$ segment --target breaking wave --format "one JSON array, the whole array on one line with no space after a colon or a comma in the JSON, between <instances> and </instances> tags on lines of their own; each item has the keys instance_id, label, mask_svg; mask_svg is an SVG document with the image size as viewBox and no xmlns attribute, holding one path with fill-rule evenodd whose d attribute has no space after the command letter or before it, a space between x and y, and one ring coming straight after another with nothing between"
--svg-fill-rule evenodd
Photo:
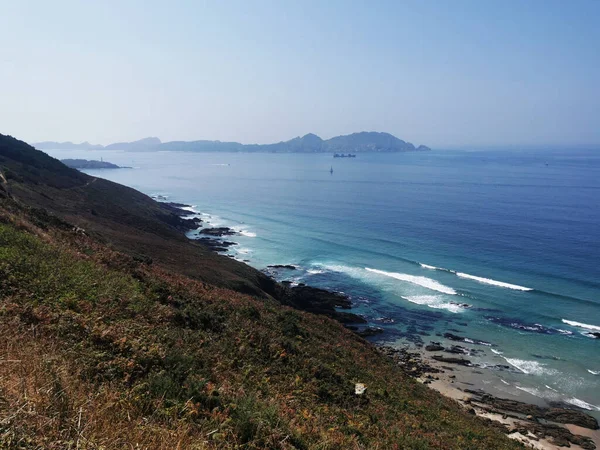
<instances>
[{"instance_id":1,"label":"breaking wave","mask_svg":"<svg viewBox=\"0 0 600 450\"><path fill-rule=\"evenodd\" d=\"M370 272L393 278L398 280L408 282L417 285L449 295L457 295L457 292L453 289L440 283L435 280L425 277L393 272L388 272L381 270L369 268L364 269Z\"/></svg>"},{"instance_id":2,"label":"breaking wave","mask_svg":"<svg viewBox=\"0 0 600 450\"><path fill-rule=\"evenodd\" d=\"M542 393L537 389L533 388L526 387L515 385L516 388L523 391L528 393L537 397L543 397Z\"/></svg>"},{"instance_id":3,"label":"breaking wave","mask_svg":"<svg viewBox=\"0 0 600 450\"><path fill-rule=\"evenodd\" d=\"M450 312L454 313L458 313L463 312L464 308L457 304L448 302L444 302L439 296L431 295L423 295L419 296L403 296L402 298L410 302L415 304L424 305L434 309L444 309Z\"/></svg>"},{"instance_id":4,"label":"breaking wave","mask_svg":"<svg viewBox=\"0 0 600 450\"><path fill-rule=\"evenodd\" d=\"M323 274L326 271L319 269L308 269L306 272L311 275Z\"/></svg>"},{"instance_id":5,"label":"breaking wave","mask_svg":"<svg viewBox=\"0 0 600 450\"><path fill-rule=\"evenodd\" d=\"M585 329L587 330L596 331L600 332L600 326L592 325L578 322L564 319L562 319L562 322L571 326Z\"/></svg>"},{"instance_id":6,"label":"breaking wave","mask_svg":"<svg viewBox=\"0 0 600 450\"><path fill-rule=\"evenodd\" d=\"M525 374L536 375L545 375L555 374L557 371L553 369L548 369L543 365L536 361L522 360L513 358L509 358L503 357L509 364L516 368L520 371Z\"/></svg>"},{"instance_id":7,"label":"breaking wave","mask_svg":"<svg viewBox=\"0 0 600 450\"><path fill-rule=\"evenodd\" d=\"M531 291L534 289L518 285L495 280L455 271L450 269L442 268L422 263L418 263L421 267L426 269L433 270L441 271L451 273L461 278L473 280L481 283L509 289L524 291Z\"/></svg>"},{"instance_id":8,"label":"breaking wave","mask_svg":"<svg viewBox=\"0 0 600 450\"><path fill-rule=\"evenodd\" d=\"M513 284L503 282L476 276L460 272L456 272L456 275L461 278L469 279L480 282L480 283L492 285L509 289L524 291L532 291L532 288L525 287Z\"/></svg>"},{"instance_id":9,"label":"breaking wave","mask_svg":"<svg viewBox=\"0 0 600 450\"><path fill-rule=\"evenodd\" d=\"M584 409L591 411L600 411L600 407L591 404L579 399L573 397L573 398L566 399L565 401L570 404L578 407Z\"/></svg>"}]
</instances>

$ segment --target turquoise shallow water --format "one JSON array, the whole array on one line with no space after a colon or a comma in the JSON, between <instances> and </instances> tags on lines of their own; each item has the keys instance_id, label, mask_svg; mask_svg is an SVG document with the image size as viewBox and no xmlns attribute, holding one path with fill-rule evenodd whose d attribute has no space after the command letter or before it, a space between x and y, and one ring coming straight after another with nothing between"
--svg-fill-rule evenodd
<instances>
[{"instance_id":1,"label":"turquoise shallow water","mask_svg":"<svg viewBox=\"0 0 600 450\"><path fill-rule=\"evenodd\" d=\"M150 195L166 195L169 200L191 204L208 224L230 226L241 232L231 254L261 269L270 264L294 264L300 268L294 271L278 270L276 277L342 291L352 297L356 310L386 332L376 338L391 343L442 341L448 332L469 338L460 344L480 351L470 356L506 392L526 391L539 397L570 402L598 413L600 409L600 341L590 334L600 328L600 152L444 152L360 155L355 159L333 159L330 155L209 153L205 154L50 150L52 156L93 158L135 167L130 169L88 172L135 188Z\"/></svg>"}]
</instances>

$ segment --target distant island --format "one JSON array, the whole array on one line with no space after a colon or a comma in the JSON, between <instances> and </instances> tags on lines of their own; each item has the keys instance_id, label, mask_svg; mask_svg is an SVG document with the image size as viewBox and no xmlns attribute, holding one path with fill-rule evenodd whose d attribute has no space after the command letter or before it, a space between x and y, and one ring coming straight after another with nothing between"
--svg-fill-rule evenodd
<instances>
[{"instance_id":1,"label":"distant island","mask_svg":"<svg viewBox=\"0 0 600 450\"><path fill-rule=\"evenodd\" d=\"M388 133L380 132L360 132L347 135L339 136L324 140L312 133L286 141L270 144L243 144L236 142L213 141L209 140L161 142L158 137L151 137L132 142L123 142L110 144L106 146L92 144L85 142L78 144L70 142L54 142L50 141L34 143L34 147L41 150L54 149L77 149L141 151L176 151L199 152L256 152L279 153L336 153L340 154L361 152L368 153L380 152L384 153L397 152L430 151L429 147L422 145L417 147Z\"/></svg>"},{"instance_id":2,"label":"distant island","mask_svg":"<svg viewBox=\"0 0 600 450\"><path fill-rule=\"evenodd\" d=\"M92 160L78 159L62 159L61 162L67 166L71 168L78 169L108 169L131 168L129 167L122 167L109 162L103 161Z\"/></svg>"}]
</instances>

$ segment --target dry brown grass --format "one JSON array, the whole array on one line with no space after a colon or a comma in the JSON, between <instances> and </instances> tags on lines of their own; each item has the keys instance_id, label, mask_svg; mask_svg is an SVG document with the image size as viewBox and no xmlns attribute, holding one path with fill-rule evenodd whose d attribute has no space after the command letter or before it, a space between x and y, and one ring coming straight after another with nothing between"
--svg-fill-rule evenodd
<instances>
[{"instance_id":1,"label":"dry brown grass","mask_svg":"<svg viewBox=\"0 0 600 450\"><path fill-rule=\"evenodd\" d=\"M123 448L140 449L207 449L208 440L203 442L201 429L189 423L180 423L177 427L149 426L149 419L135 414L136 408L129 404L119 391L106 386L97 389L80 381L76 368L60 357L60 348L36 337L35 326L26 331L15 330L10 324L0 323L1 342L0 349L0 448L88 449L119 449Z\"/></svg>"}]
</instances>

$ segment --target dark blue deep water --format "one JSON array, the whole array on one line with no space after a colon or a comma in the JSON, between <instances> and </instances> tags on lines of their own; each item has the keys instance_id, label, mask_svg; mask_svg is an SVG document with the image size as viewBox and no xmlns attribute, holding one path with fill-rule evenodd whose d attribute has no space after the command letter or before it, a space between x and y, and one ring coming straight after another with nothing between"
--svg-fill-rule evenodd
<instances>
[{"instance_id":1,"label":"dark blue deep water","mask_svg":"<svg viewBox=\"0 0 600 450\"><path fill-rule=\"evenodd\" d=\"M356 310L386 332L378 338L393 344L444 341L443 333L449 332L493 345L462 343L483 350L472 358L495 384L514 394L522 390L541 398L565 401L600 412L600 341L591 333L600 331L600 152L578 151L550 152L437 152L397 154L359 154L356 159L333 159L330 155L139 152L75 151L49 151L53 156L94 158L135 167L131 169L89 172L155 195L167 196L169 200L191 204L208 224L230 226L241 232L231 254L263 270L268 264L295 264L299 269L275 272L276 277L342 291L352 296ZM498 364L511 368L497 371Z\"/></svg>"}]
</instances>

